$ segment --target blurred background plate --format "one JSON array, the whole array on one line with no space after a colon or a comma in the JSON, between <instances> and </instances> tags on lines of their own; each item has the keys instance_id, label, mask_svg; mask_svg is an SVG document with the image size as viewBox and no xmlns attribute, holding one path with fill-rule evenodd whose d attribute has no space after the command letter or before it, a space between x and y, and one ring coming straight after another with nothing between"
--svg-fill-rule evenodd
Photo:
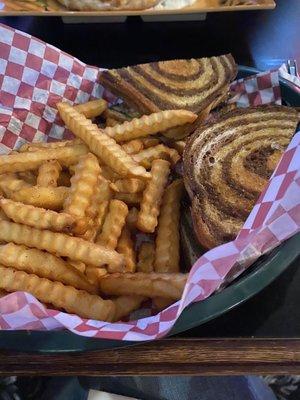
<instances>
[{"instance_id":1,"label":"blurred background plate","mask_svg":"<svg viewBox=\"0 0 300 400\"><path fill-rule=\"evenodd\" d=\"M267 286L286 270L291 263L300 255L300 233L287 241L267 255L262 257L234 282L222 291L201 302L196 303L188 307L182 314L169 334L174 335L200 325L225 313L248 300ZM5 349L21 351L54 352L63 352L97 350L128 346L137 343L85 338L66 331L38 332L21 331L0 331L0 349ZM193 257L187 247L191 248L196 256L200 255L200 250L194 235L189 214L186 212L182 214L183 256L185 264L191 264ZM280 79L282 96L285 104L300 107L300 92L290 82ZM240 66L238 78L249 76L258 73L256 69ZM185 239L190 238L188 247Z\"/></svg>"},{"instance_id":2,"label":"blurred background plate","mask_svg":"<svg viewBox=\"0 0 300 400\"><path fill-rule=\"evenodd\" d=\"M69 11L56 0L0 0L0 16L15 16L19 15L42 16L85 17L100 16L100 17L125 16L144 16L193 14L210 12L252 10L258 10L273 9L275 6L275 0L196 0L192 5L179 9L154 9L135 11L87 11L83 12L79 11Z\"/></svg>"}]
</instances>

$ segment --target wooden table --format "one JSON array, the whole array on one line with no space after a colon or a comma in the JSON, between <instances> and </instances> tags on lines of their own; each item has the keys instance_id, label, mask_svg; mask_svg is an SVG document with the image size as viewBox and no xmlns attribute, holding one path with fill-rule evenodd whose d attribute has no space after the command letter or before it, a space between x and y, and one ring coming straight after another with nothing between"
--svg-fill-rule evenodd
<instances>
[{"instance_id":1,"label":"wooden table","mask_svg":"<svg viewBox=\"0 0 300 400\"><path fill-rule=\"evenodd\" d=\"M190 339L174 338L116 350L109 350L98 352L40 355L27 353L5 352L0 352L0 375L23 375L38 376L42 375L71 376L100 376L117 375L121 376L130 375L229 375L256 374L294 374L300 371L300 339Z\"/></svg>"},{"instance_id":2,"label":"wooden table","mask_svg":"<svg viewBox=\"0 0 300 400\"><path fill-rule=\"evenodd\" d=\"M290 266L288 270L260 293L242 305L230 311L226 314L201 326L168 339L116 349L66 353L58 353L52 352L44 354L17 352L8 350L14 343L9 344L0 339L0 348L7 348L0 352L0 375L70 375L93 376L118 375L235 375L246 374L296 374L300 372L300 292L299 288L300 278L300 258Z\"/></svg>"},{"instance_id":3,"label":"wooden table","mask_svg":"<svg viewBox=\"0 0 300 400\"><path fill-rule=\"evenodd\" d=\"M243 305L209 323L173 338L121 349L67 354L34 354L0 350L0 375L142 375L173 374L177 375L256 374L300 373L300 259L280 277L261 293ZM221 54L232 51L238 63L266 68L276 65L291 57L300 60L299 38L300 34L300 10L298 0L278 0L276 11L238 13L210 15L205 22L152 23L146 24L134 18L125 24L65 25L57 18L46 19L34 18L7 18L0 21L19 28L37 36L80 58L87 63L109 67L163 59ZM0 343L0 348L8 347Z\"/></svg>"}]
</instances>

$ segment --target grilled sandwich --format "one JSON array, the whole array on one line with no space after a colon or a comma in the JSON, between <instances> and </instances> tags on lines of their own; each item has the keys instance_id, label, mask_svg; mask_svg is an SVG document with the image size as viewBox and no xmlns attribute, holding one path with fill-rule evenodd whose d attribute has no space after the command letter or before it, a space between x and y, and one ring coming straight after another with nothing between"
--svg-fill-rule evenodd
<instances>
[{"instance_id":1,"label":"grilled sandwich","mask_svg":"<svg viewBox=\"0 0 300 400\"><path fill-rule=\"evenodd\" d=\"M148 114L162 110L175 109L186 109L198 114L199 118L194 124L169 132L166 136L178 139L191 133L195 128L207 115L211 110L226 100L229 92L229 84L236 77L237 69L233 56L228 54L217 57L183 60L174 60L157 62L104 71L100 75L100 82L103 86L122 99L131 107L144 114Z\"/></svg>"},{"instance_id":2,"label":"grilled sandwich","mask_svg":"<svg viewBox=\"0 0 300 400\"><path fill-rule=\"evenodd\" d=\"M196 234L200 243L204 248L211 248L234 239L238 233L261 193L295 132L299 119L299 115L295 109L282 106L261 106L242 109L236 109L227 113L221 113L217 119L197 129L189 139L184 151L183 161L185 185L190 197L193 222Z\"/></svg>"}]
</instances>

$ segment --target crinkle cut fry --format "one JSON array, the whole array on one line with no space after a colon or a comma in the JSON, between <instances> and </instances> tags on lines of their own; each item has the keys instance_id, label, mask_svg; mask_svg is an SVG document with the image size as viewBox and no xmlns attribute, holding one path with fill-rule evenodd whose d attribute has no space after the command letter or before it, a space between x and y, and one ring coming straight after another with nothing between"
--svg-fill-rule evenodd
<instances>
[{"instance_id":1,"label":"crinkle cut fry","mask_svg":"<svg viewBox=\"0 0 300 400\"><path fill-rule=\"evenodd\" d=\"M51 188L47 187L31 186L33 187L25 187L17 191L11 192L9 197L15 201L34 206L53 210L60 211L63 207L64 202L69 192L69 187L55 187Z\"/></svg>"},{"instance_id":2,"label":"crinkle cut fry","mask_svg":"<svg viewBox=\"0 0 300 400\"><path fill-rule=\"evenodd\" d=\"M37 151L41 149L53 149L61 147L71 146L79 144L83 144L83 142L79 139L72 139L74 140L70 140L51 142L40 142L26 143L21 146L17 151L21 153L26 152L33 152Z\"/></svg>"},{"instance_id":3,"label":"crinkle cut fry","mask_svg":"<svg viewBox=\"0 0 300 400\"><path fill-rule=\"evenodd\" d=\"M0 189L4 192L6 196L10 197L13 192L17 192L22 189L25 188L30 188L32 185L17 177L16 174L12 173L7 173L9 174L4 174L0 175Z\"/></svg>"},{"instance_id":4,"label":"crinkle cut fry","mask_svg":"<svg viewBox=\"0 0 300 400\"><path fill-rule=\"evenodd\" d=\"M100 173L100 167L97 158L91 153L89 153L81 157L75 169L75 173L71 179L71 186L69 194L64 203L64 211L76 218L76 225L74 231L77 234L82 234L87 230L88 220L86 213L91 204Z\"/></svg>"},{"instance_id":5,"label":"crinkle cut fry","mask_svg":"<svg viewBox=\"0 0 300 400\"><path fill-rule=\"evenodd\" d=\"M88 265L89 266L86 266L85 274L90 283L95 286L99 287L99 280L103 278L107 273L106 269L104 268L99 268Z\"/></svg>"},{"instance_id":6,"label":"crinkle cut fry","mask_svg":"<svg viewBox=\"0 0 300 400\"><path fill-rule=\"evenodd\" d=\"M180 241L179 232L180 208L180 203L183 190L183 184L182 179L178 179L170 184L166 189L163 198L159 219L156 240L155 263L155 272L167 273L179 271L179 239Z\"/></svg>"},{"instance_id":7,"label":"crinkle cut fry","mask_svg":"<svg viewBox=\"0 0 300 400\"><path fill-rule=\"evenodd\" d=\"M140 192L136 193L132 193L116 192L114 198L123 202L129 205L139 205L142 199L142 193Z\"/></svg>"},{"instance_id":8,"label":"crinkle cut fry","mask_svg":"<svg viewBox=\"0 0 300 400\"><path fill-rule=\"evenodd\" d=\"M87 118L92 119L102 114L107 108L107 102L103 99L95 99L97 100L92 100L85 103L74 106L75 109L82 114Z\"/></svg>"},{"instance_id":9,"label":"crinkle cut fry","mask_svg":"<svg viewBox=\"0 0 300 400\"><path fill-rule=\"evenodd\" d=\"M116 192L131 193L136 193L140 192L144 190L146 185L146 181L144 180L139 179L135 178L129 178L127 179L120 179L111 184L112 189L116 191Z\"/></svg>"},{"instance_id":10,"label":"crinkle cut fry","mask_svg":"<svg viewBox=\"0 0 300 400\"><path fill-rule=\"evenodd\" d=\"M136 256L134 247L134 243L131 237L131 233L126 224L123 228L122 232L117 245L117 251L121 254L123 254L125 261L125 272L131 272L131 273L135 272L136 268Z\"/></svg>"},{"instance_id":11,"label":"crinkle cut fry","mask_svg":"<svg viewBox=\"0 0 300 400\"><path fill-rule=\"evenodd\" d=\"M170 163L165 160L158 159L152 162L151 174L151 178L148 183L145 190L144 190L137 221L137 228L144 232L149 233L153 233L158 223L158 216L160 212L160 208L165 187L166 187L170 170Z\"/></svg>"},{"instance_id":12,"label":"crinkle cut fry","mask_svg":"<svg viewBox=\"0 0 300 400\"><path fill-rule=\"evenodd\" d=\"M6 221L0 221L0 240L7 242L13 242L17 244L22 244L29 247L32 247L62 256L71 258L73 260L81 261L87 264L93 265L97 267L107 264L109 272L123 271L124 264L124 260L123 256L112 250L96 244L85 241L79 238L69 236L62 233L58 233L45 230L41 230L23 225Z\"/></svg>"},{"instance_id":13,"label":"crinkle cut fry","mask_svg":"<svg viewBox=\"0 0 300 400\"><path fill-rule=\"evenodd\" d=\"M40 149L35 152L29 152L6 155L0 155L0 174L11 172L20 172L37 168L47 160L58 160L62 165L67 166L74 164L77 162L78 157L87 153L87 146L83 145L67 146L58 148L46 149L48 148Z\"/></svg>"},{"instance_id":14,"label":"crinkle cut fry","mask_svg":"<svg viewBox=\"0 0 300 400\"><path fill-rule=\"evenodd\" d=\"M144 146L142 141L138 139L134 139L132 140L122 144L122 147L124 151L128 154L133 154L143 150Z\"/></svg>"},{"instance_id":15,"label":"crinkle cut fry","mask_svg":"<svg viewBox=\"0 0 300 400\"><path fill-rule=\"evenodd\" d=\"M60 173L62 169L62 168L58 161L56 160L51 160L44 162L39 168L37 178L37 184L38 186L51 187L56 187Z\"/></svg>"},{"instance_id":16,"label":"crinkle cut fry","mask_svg":"<svg viewBox=\"0 0 300 400\"><path fill-rule=\"evenodd\" d=\"M57 257L52 254L36 249L31 249L21 245L16 245L12 243L9 243L5 245L0 245L0 264L19 270L21 270L27 273L34 274L42 278L46 278L51 280L60 282L88 292L94 294L98 294L99 289L95 286L89 283L85 276L74 268L72 268L60 258Z\"/></svg>"},{"instance_id":17,"label":"crinkle cut fry","mask_svg":"<svg viewBox=\"0 0 300 400\"><path fill-rule=\"evenodd\" d=\"M180 299L181 297L187 280L188 274L174 273L175 274L152 273L145 273L139 272L134 274L128 273L122 273L108 274L99 281L101 292L106 295L120 296L125 295L138 295L152 298L155 297L164 297L176 300Z\"/></svg>"},{"instance_id":18,"label":"crinkle cut fry","mask_svg":"<svg viewBox=\"0 0 300 400\"><path fill-rule=\"evenodd\" d=\"M96 189L93 196L91 205L87 208L86 214L89 220L88 227L86 231L81 237L86 240L94 242L98 233L101 232L102 227L108 210L109 201L112 197L112 190L108 181L100 175L98 178Z\"/></svg>"},{"instance_id":19,"label":"crinkle cut fry","mask_svg":"<svg viewBox=\"0 0 300 400\"><path fill-rule=\"evenodd\" d=\"M173 167L180 159L180 156L176 150L168 147L160 143L159 145L147 148L138 153L132 155L132 158L138 163L143 166L147 169L150 169L152 164L153 160L158 159L164 159L170 161Z\"/></svg>"},{"instance_id":20,"label":"crinkle cut fry","mask_svg":"<svg viewBox=\"0 0 300 400\"><path fill-rule=\"evenodd\" d=\"M128 176L139 177L148 179L150 175L143 167L138 165L116 142L89 120L79 113L66 103L59 103L57 106L61 117L69 129L89 146L90 150L95 154L116 172L122 176Z\"/></svg>"},{"instance_id":21,"label":"crinkle cut fry","mask_svg":"<svg viewBox=\"0 0 300 400\"><path fill-rule=\"evenodd\" d=\"M193 122L197 119L197 115L187 110L166 110L148 115L144 115L139 118L135 118L130 121L126 121L122 124L111 127L105 127L104 132L109 136L114 138L117 142L126 141L156 134L171 128Z\"/></svg>"},{"instance_id":22,"label":"crinkle cut fry","mask_svg":"<svg viewBox=\"0 0 300 400\"><path fill-rule=\"evenodd\" d=\"M34 227L40 229L47 229L56 231L61 232L70 232L76 220L71 215L64 213L58 213L54 211L28 205L18 202L13 201L8 199L0 198L0 205L3 210L9 218L15 222Z\"/></svg>"},{"instance_id":23,"label":"crinkle cut fry","mask_svg":"<svg viewBox=\"0 0 300 400\"><path fill-rule=\"evenodd\" d=\"M24 291L30 293L42 302L51 304L60 309L63 309L70 313L75 314L83 318L107 321L111 321L115 314L115 304L110 300L104 300L98 296L90 294L82 290L78 290L70 286L66 286L59 282L53 282L47 279L38 277L38 276L9 268L0 266L0 271L1 277L0 284L0 288L9 292L20 291Z\"/></svg>"},{"instance_id":24,"label":"crinkle cut fry","mask_svg":"<svg viewBox=\"0 0 300 400\"><path fill-rule=\"evenodd\" d=\"M139 309L141 305L146 299L145 297L132 295L133 296L121 296L116 298L112 300L114 303L116 307L115 314L112 322L116 322L127 316L134 311Z\"/></svg>"},{"instance_id":25,"label":"crinkle cut fry","mask_svg":"<svg viewBox=\"0 0 300 400\"><path fill-rule=\"evenodd\" d=\"M128 212L128 208L126 204L121 201L117 200L111 200L109 206L109 210L105 220L102 228L102 232L98 235L96 239L96 243L100 244L106 247L111 249L115 249L116 247L123 228L125 224Z\"/></svg>"}]
</instances>

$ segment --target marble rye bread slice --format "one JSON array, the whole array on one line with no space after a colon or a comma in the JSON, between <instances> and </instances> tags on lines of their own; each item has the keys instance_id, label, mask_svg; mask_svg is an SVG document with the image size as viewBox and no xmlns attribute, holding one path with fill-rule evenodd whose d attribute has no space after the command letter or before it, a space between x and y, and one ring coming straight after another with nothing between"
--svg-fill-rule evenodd
<instances>
[{"instance_id":1,"label":"marble rye bread slice","mask_svg":"<svg viewBox=\"0 0 300 400\"><path fill-rule=\"evenodd\" d=\"M229 90L229 84L235 77L237 73L237 67L232 56L229 54L216 57L184 60L186 59L155 62L104 71L100 74L100 83L114 94L121 98L131 107L144 114L148 114L162 110L175 109L185 109L191 111L203 117L227 97ZM199 123L198 119L194 125L183 128L182 137L192 132Z\"/></svg>"},{"instance_id":2,"label":"marble rye bread slice","mask_svg":"<svg viewBox=\"0 0 300 400\"><path fill-rule=\"evenodd\" d=\"M220 115L214 120L197 129L189 139L185 148L183 157L184 171L184 182L192 203L191 209L194 227L199 241L204 248L211 248L234 239L238 233L275 168L281 156L295 132L299 119L299 115L295 109L282 106L260 106L251 108L237 109Z\"/></svg>"},{"instance_id":3,"label":"marble rye bread slice","mask_svg":"<svg viewBox=\"0 0 300 400\"><path fill-rule=\"evenodd\" d=\"M235 78L237 72L237 68L233 57L229 54L220 56L208 58L175 60L155 62L122 68L103 71L100 75L100 83L116 95L122 98L127 104L143 113L147 114L169 109L186 109L196 113L200 113L209 105L223 97L224 93L228 88L229 83Z\"/></svg>"}]
</instances>

